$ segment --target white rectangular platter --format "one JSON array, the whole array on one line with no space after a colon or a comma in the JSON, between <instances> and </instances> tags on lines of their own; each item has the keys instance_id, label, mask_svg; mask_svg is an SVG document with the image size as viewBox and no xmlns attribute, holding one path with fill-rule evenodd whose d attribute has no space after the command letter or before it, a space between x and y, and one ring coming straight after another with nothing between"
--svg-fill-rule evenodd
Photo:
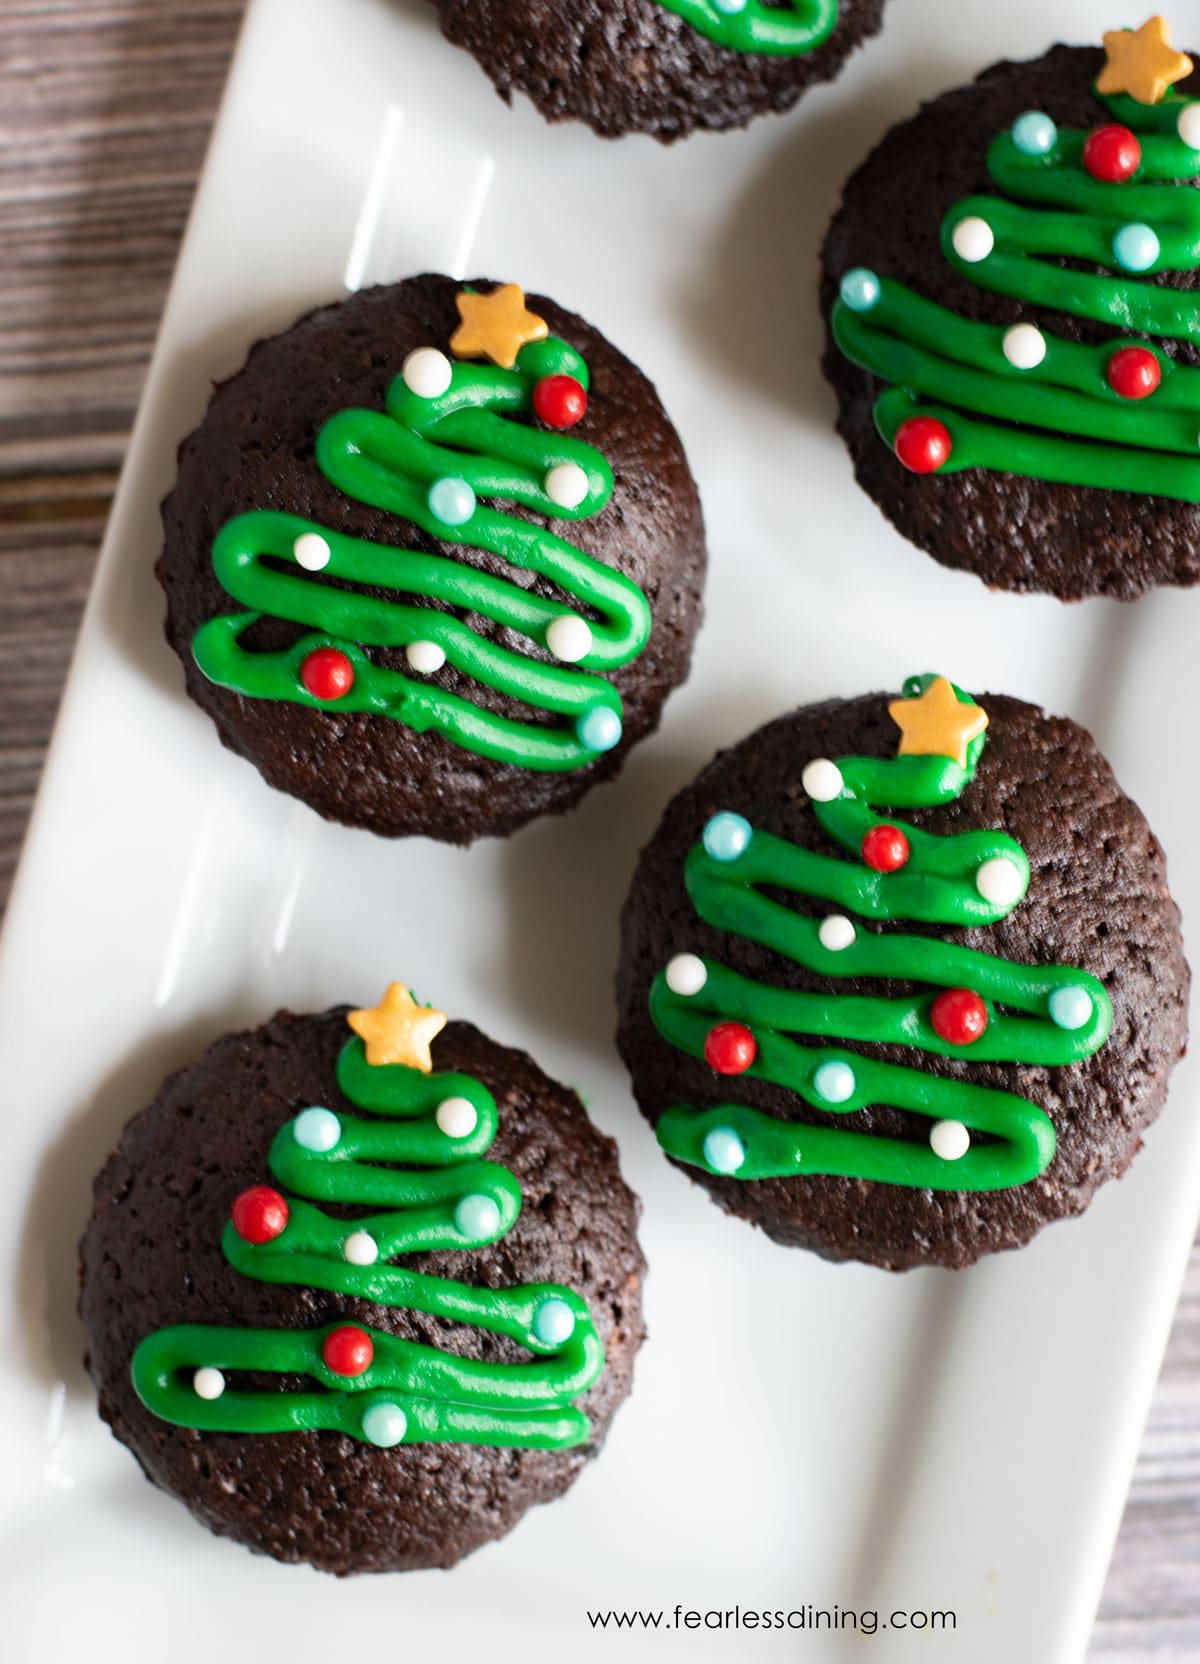
<instances>
[{"instance_id":1,"label":"white rectangular platter","mask_svg":"<svg viewBox=\"0 0 1200 1664\"><path fill-rule=\"evenodd\" d=\"M1195 1066L1179 1069L1168 1109L1127 1179L1102 1193L1086 1218L958 1277L934 1271L897 1278L785 1251L720 1212L662 1158L634 1108L611 1044L617 915L634 859L669 795L723 745L790 704L898 684L907 672L937 668L974 690L1009 690L1088 723L1167 845L1186 918L1200 918L1192 709L1200 595L1162 593L1132 608L991 595L903 544L854 485L819 369L815 254L844 177L895 119L998 56L1035 56L1056 38L1089 41L1124 18L1085 0L970 8L952 0L895 0L883 35L791 117L665 149L638 139L606 145L574 125L549 132L527 106L505 109L471 60L445 45L423 0L253 0L167 309L7 922L0 968L0 1065L10 1128L0 1173L2 1305L4 1652L14 1658L206 1664L245 1657L257 1630L274 1658L486 1659L740 1657L1065 1663L1082 1657L1200 1204L1200 1123ZM375 994L399 976L580 1086L643 1199L650 1339L606 1450L569 1495L451 1573L340 1583L218 1543L151 1487L97 1419L74 1311L74 1254L95 1169L160 1079L228 1026ZM708 614L689 686L669 703L663 731L574 815L468 851L380 840L321 823L221 750L164 644L153 567L175 445L255 337L351 286L430 268L482 272L549 293L594 320L657 381L700 478L712 538ZM589 1609L953 1609L954 1633L628 1631L615 1639L588 1624Z\"/></svg>"}]
</instances>

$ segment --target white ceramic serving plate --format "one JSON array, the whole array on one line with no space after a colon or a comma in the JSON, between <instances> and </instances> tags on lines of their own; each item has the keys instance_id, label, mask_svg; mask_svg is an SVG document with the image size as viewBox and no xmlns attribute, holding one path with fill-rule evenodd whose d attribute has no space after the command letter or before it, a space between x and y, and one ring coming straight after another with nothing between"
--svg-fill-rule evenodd
<instances>
[{"instance_id":1,"label":"white ceramic serving plate","mask_svg":"<svg viewBox=\"0 0 1200 1664\"><path fill-rule=\"evenodd\" d=\"M6 1657L195 1664L255 1656L486 1659L741 1657L1060 1664L1083 1654L1200 1202L1200 1125L1194 1067L1179 1069L1168 1109L1127 1179L1103 1192L1087 1216L966 1274L885 1275L788 1252L724 1215L663 1159L633 1106L610 1042L618 909L635 859L668 796L723 745L790 704L898 684L906 673L936 667L973 689L1019 693L1088 722L1171 851L1174 886L1189 919L1200 917L1193 723L1200 594L1162 593L1132 608L991 595L902 543L854 486L819 370L814 258L842 180L893 120L998 56L1036 55L1056 37L1089 41L1122 17L1086 0L966 8L954 0L904 0L889 7L885 35L791 117L664 150L645 140L603 144L579 126L548 130L525 104L506 111L472 60L444 45L422 0L253 0L159 339L7 922L0 974L0 1063L10 1130L0 1174L0 1263L15 1270L3 1302L4 1485L0 1488ZM277 1008L372 1000L394 976L536 1055L551 1072L580 1086L644 1199L650 1339L605 1453L568 1496L451 1573L341 1583L218 1543L150 1485L97 1419L74 1308L75 1251L95 1169L160 1080L230 1025L253 1024ZM152 573L175 445L255 337L352 285L432 267L516 279L583 311L652 374L684 436L704 494L713 551L707 617L689 686L669 703L663 731L577 813L468 852L374 838L323 824L221 749L161 638L162 603ZM954 1608L955 1634L628 1632L614 1640L589 1628L587 1609L676 1606L700 1608Z\"/></svg>"}]
</instances>

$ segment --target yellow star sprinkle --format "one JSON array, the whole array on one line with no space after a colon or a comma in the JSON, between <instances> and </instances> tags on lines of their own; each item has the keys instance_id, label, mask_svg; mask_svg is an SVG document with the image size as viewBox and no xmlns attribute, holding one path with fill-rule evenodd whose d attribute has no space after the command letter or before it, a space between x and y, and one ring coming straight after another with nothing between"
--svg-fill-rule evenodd
<instances>
[{"instance_id":1,"label":"yellow star sprinkle","mask_svg":"<svg viewBox=\"0 0 1200 1664\"><path fill-rule=\"evenodd\" d=\"M504 369L512 369L521 348L527 343L545 338L549 334L547 322L526 308L524 290L517 283L498 286L487 296L465 290L456 295L456 303L462 322L449 342L452 352L459 358L488 358Z\"/></svg>"},{"instance_id":2,"label":"yellow star sprinkle","mask_svg":"<svg viewBox=\"0 0 1200 1664\"><path fill-rule=\"evenodd\" d=\"M404 984L392 983L378 1006L354 1011L347 1018L349 1025L365 1042L367 1063L372 1066L400 1064L429 1074L433 1067L429 1044L446 1025L447 1018L444 1013L418 1004Z\"/></svg>"},{"instance_id":3,"label":"yellow star sprinkle","mask_svg":"<svg viewBox=\"0 0 1200 1664\"><path fill-rule=\"evenodd\" d=\"M953 759L961 767L966 768L968 746L988 726L988 716L978 705L961 703L948 679L938 675L918 698L895 700L889 706L889 713L901 730L899 755L936 755Z\"/></svg>"},{"instance_id":4,"label":"yellow star sprinkle","mask_svg":"<svg viewBox=\"0 0 1200 1664\"><path fill-rule=\"evenodd\" d=\"M1159 103L1171 85L1189 75L1193 68L1192 60L1170 46L1168 23L1160 16L1153 16L1137 30L1123 29L1105 32L1103 41L1107 56L1105 65L1096 81L1096 90L1105 95L1127 94L1141 104L1152 105Z\"/></svg>"}]
</instances>

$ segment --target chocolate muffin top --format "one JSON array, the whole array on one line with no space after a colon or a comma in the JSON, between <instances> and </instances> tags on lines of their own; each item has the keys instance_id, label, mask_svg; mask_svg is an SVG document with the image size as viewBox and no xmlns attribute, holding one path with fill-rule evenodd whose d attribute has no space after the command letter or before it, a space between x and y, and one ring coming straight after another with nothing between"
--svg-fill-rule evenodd
<instances>
[{"instance_id":1,"label":"chocolate muffin top","mask_svg":"<svg viewBox=\"0 0 1200 1664\"><path fill-rule=\"evenodd\" d=\"M778 1242L898 1270L925 1264L965 1267L987 1252L1022 1246L1047 1222L1082 1212L1101 1183L1123 1173L1164 1101L1171 1068L1184 1049L1189 976L1160 846L1084 729L1007 696L979 696L989 721L976 762L946 785L941 757L901 755L895 770L897 731L885 696L877 695L797 709L722 753L671 804L639 863L622 918L618 1043L644 1114L723 1208L762 1226ZM867 779L877 790L861 850L854 794L816 803L827 787L807 766L816 758L845 759L846 781ZM933 766L941 801L918 807L886 798L914 763ZM694 850L717 815L731 838L719 861ZM770 1177L735 1177L759 1170L755 1140L785 1151ZM713 893L722 871L752 879L762 869L757 891ZM699 1144L712 1129L741 1132L741 1150ZM1047 1006L1047 992L1062 987L1087 1012ZM687 994L707 982L700 1015L689 1019ZM941 944L989 955L989 962L953 959ZM664 967L688 955L670 980L681 992L664 994ZM789 862L812 874L798 888L786 883ZM879 962L869 974L853 972L855 956ZM814 1008L787 999L805 993L823 996ZM1019 895L1022 860L1028 859L1028 889ZM735 848L747 836L750 850L739 866ZM780 866L769 838L786 842ZM828 1059L840 1078L819 1074Z\"/></svg>"},{"instance_id":2,"label":"chocolate muffin top","mask_svg":"<svg viewBox=\"0 0 1200 1664\"><path fill-rule=\"evenodd\" d=\"M941 95L889 132L848 182L822 251L821 309L831 321L843 278L863 270L946 310L934 324L931 348L941 367L880 376L847 356L829 333L823 368L838 397L838 430L851 450L857 481L904 536L945 565L973 572L991 587L1077 598L1098 594L1131 600L1157 584L1193 585L1200 577L1200 464L1172 433L1182 417L1166 415L1148 380L1169 382L1173 367L1200 366L1200 333L1187 326L1156 328L1164 290L1189 295L1200 286L1200 264L1181 253L1162 200L1176 201L1172 214L1192 213L1200 158L1175 132L1200 91L1200 76L1181 77L1158 105L1142 105L1126 93L1103 100L1094 88L1107 60L1101 49L1057 45L1038 60L994 64L969 85ZM890 386L910 392L909 377L919 380L910 408L944 423L958 456L915 448L915 473L901 463L896 409L878 401ZM862 330L891 329L891 295L882 308L859 313ZM1057 253L1053 224L1068 224L1074 254ZM1124 218L1144 244L1115 244ZM970 387L958 374L969 353L976 379ZM1110 135L1089 148L1083 141L1100 128ZM986 326L968 340L959 325ZM1154 239L1163 252L1146 267ZM913 320L895 326L906 338Z\"/></svg>"},{"instance_id":3,"label":"chocolate muffin top","mask_svg":"<svg viewBox=\"0 0 1200 1664\"><path fill-rule=\"evenodd\" d=\"M771 34L793 36L789 52L737 49L724 41L766 34L712 7L662 4L657 0L435 0L445 37L472 52L507 102L515 90L527 95L547 120L579 119L607 139L638 131L670 143L695 130L744 127L756 114L788 111L811 85L834 79L855 47L880 31L884 0L825 0L802 8ZM765 11L792 12L791 4L767 0ZM705 33L688 13L709 12Z\"/></svg>"},{"instance_id":4,"label":"chocolate muffin top","mask_svg":"<svg viewBox=\"0 0 1200 1664\"><path fill-rule=\"evenodd\" d=\"M157 571L167 595L167 637L183 662L190 696L212 717L224 743L325 817L392 836L419 834L457 843L511 831L541 813L562 811L619 768L630 747L655 728L667 693L686 677L700 615L706 552L700 504L680 442L648 380L593 328L543 297L529 296L502 331L467 331L462 307L491 306L505 286L426 275L322 307L252 349L244 369L217 388L202 424L180 447L177 483L163 505L165 543ZM498 361L523 344L511 370ZM449 363L454 340L468 357Z\"/></svg>"}]
</instances>

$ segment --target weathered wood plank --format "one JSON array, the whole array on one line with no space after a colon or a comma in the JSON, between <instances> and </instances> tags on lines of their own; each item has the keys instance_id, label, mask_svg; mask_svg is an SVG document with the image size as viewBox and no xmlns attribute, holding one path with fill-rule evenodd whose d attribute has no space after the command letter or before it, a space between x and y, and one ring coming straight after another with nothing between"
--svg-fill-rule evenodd
<instances>
[{"instance_id":1,"label":"weathered wood plank","mask_svg":"<svg viewBox=\"0 0 1200 1664\"><path fill-rule=\"evenodd\" d=\"M0 907L9 886L112 491L240 16L242 0L5 0L0 12L0 712ZM1200 1250L1194 1255L1093 1642L1092 1656L1109 1664L1133 1664L1150 1656L1200 1659Z\"/></svg>"}]
</instances>

